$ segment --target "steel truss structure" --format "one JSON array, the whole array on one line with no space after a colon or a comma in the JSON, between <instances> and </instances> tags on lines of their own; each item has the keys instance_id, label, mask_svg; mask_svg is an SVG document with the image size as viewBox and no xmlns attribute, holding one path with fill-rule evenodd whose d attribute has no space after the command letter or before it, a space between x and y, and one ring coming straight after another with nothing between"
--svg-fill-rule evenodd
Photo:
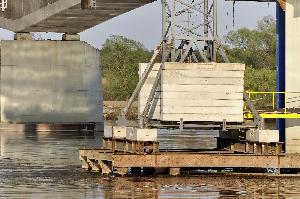
<instances>
[{"instance_id":1,"label":"steel truss structure","mask_svg":"<svg viewBox=\"0 0 300 199\"><path fill-rule=\"evenodd\" d=\"M164 68L164 62L216 62L219 54L223 61L224 62L229 62L222 44L217 32L218 31L217 12L217 0L162 0L162 41L154 52L154 53L143 75L128 102L127 106L124 108L122 116L118 120L120 124L125 122L125 117L129 110L133 102L139 93L155 63L161 63L160 70ZM140 126L143 127L147 122L148 115L155 92L160 86L160 71L159 71L150 93L144 110L139 117L140 121Z\"/></svg>"},{"instance_id":2,"label":"steel truss structure","mask_svg":"<svg viewBox=\"0 0 300 199\"><path fill-rule=\"evenodd\" d=\"M229 61L223 48L221 41L218 36L218 21L217 0L162 0L162 39L164 55L161 57L169 56L166 54L170 53L169 60L167 61L178 62L213 62L217 61L217 57L218 51L224 62L229 62ZM166 48L171 48L169 52Z\"/></svg>"}]
</instances>

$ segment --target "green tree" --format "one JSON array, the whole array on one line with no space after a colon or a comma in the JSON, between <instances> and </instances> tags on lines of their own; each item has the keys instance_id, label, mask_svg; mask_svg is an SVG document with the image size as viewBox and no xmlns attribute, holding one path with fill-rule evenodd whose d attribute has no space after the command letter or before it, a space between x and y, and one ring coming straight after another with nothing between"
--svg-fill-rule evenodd
<instances>
[{"instance_id":1,"label":"green tree","mask_svg":"<svg viewBox=\"0 0 300 199\"><path fill-rule=\"evenodd\" d=\"M257 27L253 30L245 28L238 29L238 30L229 32L224 38L226 44L225 48L231 62L237 62L246 64L245 78L245 90L260 91L275 91L276 87L276 70L275 72L276 64L276 23L275 19L271 16L267 16L257 22Z\"/></svg>"},{"instance_id":2,"label":"green tree","mask_svg":"<svg viewBox=\"0 0 300 199\"><path fill-rule=\"evenodd\" d=\"M249 67L257 69L266 68L275 69L276 65L276 23L275 19L271 16L266 16L261 20L257 22L257 27L253 30L245 28L237 29L239 30L229 32L224 38L226 46L227 53L231 62L240 62L244 63Z\"/></svg>"},{"instance_id":3,"label":"green tree","mask_svg":"<svg viewBox=\"0 0 300 199\"><path fill-rule=\"evenodd\" d=\"M224 38L226 46L225 47L228 56L231 62L237 62L246 64L245 78L245 82L244 87L246 91L260 91L264 92L269 91L275 91L276 89L276 23L274 18L270 16L266 16L261 20L257 22L257 27L253 30L245 28L238 29L238 30L229 32ZM255 104L256 108L264 108L272 106L272 95L266 94L258 94L252 97L252 99Z\"/></svg>"},{"instance_id":4,"label":"green tree","mask_svg":"<svg viewBox=\"0 0 300 199\"><path fill-rule=\"evenodd\" d=\"M258 69L254 69L250 67L246 67L245 76L245 82L244 86L246 91L260 91L264 92L271 91L275 91L276 87L276 70L266 68Z\"/></svg>"},{"instance_id":5,"label":"green tree","mask_svg":"<svg viewBox=\"0 0 300 199\"><path fill-rule=\"evenodd\" d=\"M136 41L120 36L111 36L104 44L100 52L101 54L101 63L103 72L104 80L104 100L127 100L130 96L134 89L139 79L138 74L138 63L144 63L149 62L151 54L142 44Z\"/></svg>"}]
</instances>

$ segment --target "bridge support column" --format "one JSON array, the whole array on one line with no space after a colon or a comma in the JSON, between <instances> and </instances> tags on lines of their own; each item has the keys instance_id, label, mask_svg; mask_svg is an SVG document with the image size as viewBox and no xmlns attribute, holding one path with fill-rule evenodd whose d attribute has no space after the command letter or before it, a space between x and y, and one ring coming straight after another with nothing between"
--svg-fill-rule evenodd
<instances>
[{"instance_id":1,"label":"bridge support column","mask_svg":"<svg viewBox=\"0 0 300 199\"><path fill-rule=\"evenodd\" d=\"M285 89L288 93L286 97L286 108L300 108L300 81L299 79L300 69L299 65L300 61L300 36L299 32L300 28L300 0L287 0L286 3L285 21L286 23L285 42L286 40L285 56L286 60L285 65ZM300 153L300 123L299 119L286 119L285 129L286 133L286 152L291 153Z\"/></svg>"},{"instance_id":2,"label":"bridge support column","mask_svg":"<svg viewBox=\"0 0 300 199\"><path fill-rule=\"evenodd\" d=\"M100 63L100 55L99 51L86 43L74 40L80 36L76 35L65 35L66 41L30 40L31 33L17 33L15 41L1 41L1 61L0 96L1 94L0 106L1 114L0 123L17 123L24 124L26 131L30 123L38 125L44 124L49 126L45 129L50 131L53 129L51 125L64 126L74 126L71 128L77 128L77 126L85 126L81 129L91 130L86 125L94 124L103 130L102 103L103 105Z\"/></svg>"},{"instance_id":3,"label":"bridge support column","mask_svg":"<svg viewBox=\"0 0 300 199\"><path fill-rule=\"evenodd\" d=\"M276 91L279 92L285 92L285 12L282 8L279 2L277 2L276 5L276 22L277 28L276 26L277 34L277 56L276 54L277 60L277 80ZM280 142L285 142L285 119L277 119L276 121L277 129L279 130L280 138ZM284 108L285 106L285 102L284 95L277 95L276 98L276 102L277 108Z\"/></svg>"}]
</instances>

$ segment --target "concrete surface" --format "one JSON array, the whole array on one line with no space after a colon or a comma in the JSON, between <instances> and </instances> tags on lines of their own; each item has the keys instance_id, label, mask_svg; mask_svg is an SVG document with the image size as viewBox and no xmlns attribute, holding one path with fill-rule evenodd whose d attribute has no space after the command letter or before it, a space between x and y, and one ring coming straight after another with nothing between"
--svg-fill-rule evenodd
<instances>
[{"instance_id":1,"label":"concrete surface","mask_svg":"<svg viewBox=\"0 0 300 199\"><path fill-rule=\"evenodd\" d=\"M250 130L246 132L246 140L254 142L269 143L274 143L279 142L279 131L277 130Z\"/></svg>"},{"instance_id":2,"label":"concrete surface","mask_svg":"<svg viewBox=\"0 0 300 199\"><path fill-rule=\"evenodd\" d=\"M130 131L127 131L126 138L126 139L134 141L151 142L155 142L159 139L157 139L158 133L158 129L148 129L134 128Z\"/></svg>"},{"instance_id":3,"label":"concrete surface","mask_svg":"<svg viewBox=\"0 0 300 199\"><path fill-rule=\"evenodd\" d=\"M112 134L113 138L122 139L126 139L126 135L131 132L132 132L133 128L131 127L115 126L113 126L113 136Z\"/></svg>"},{"instance_id":4,"label":"concrete surface","mask_svg":"<svg viewBox=\"0 0 300 199\"><path fill-rule=\"evenodd\" d=\"M125 0L121 1L115 0L96 0L96 8L84 9L82 7L87 0L12 0L8 0L8 7L4 12L0 12L0 27L16 32L50 32L73 33L78 33L90 28L112 18L148 3L152 2L154 0Z\"/></svg>"},{"instance_id":5,"label":"concrete surface","mask_svg":"<svg viewBox=\"0 0 300 199\"><path fill-rule=\"evenodd\" d=\"M287 108L300 108L300 87L299 79L300 69L299 65L300 61L300 0L287 0L286 5L286 92L299 92L294 94L287 94ZM300 153L300 119L286 119L286 151L290 153L296 152Z\"/></svg>"},{"instance_id":6,"label":"concrete surface","mask_svg":"<svg viewBox=\"0 0 300 199\"><path fill-rule=\"evenodd\" d=\"M1 41L1 122L16 123L77 123L94 122L103 123L102 110L103 103L99 55L99 51L93 48L84 42L76 41L30 41L21 40L17 41Z\"/></svg>"},{"instance_id":7,"label":"concrete surface","mask_svg":"<svg viewBox=\"0 0 300 199\"><path fill-rule=\"evenodd\" d=\"M107 138L112 138L113 132L113 127L112 126L104 125L104 137Z\"/></svg>"}]
</instances>

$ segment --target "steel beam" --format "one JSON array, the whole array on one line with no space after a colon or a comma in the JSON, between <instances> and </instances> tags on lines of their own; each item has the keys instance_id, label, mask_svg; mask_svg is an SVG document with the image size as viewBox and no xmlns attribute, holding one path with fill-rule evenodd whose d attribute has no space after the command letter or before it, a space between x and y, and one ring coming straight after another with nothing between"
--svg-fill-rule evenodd
<instances>
[{"instance_id":1,"label":"steel beam","mask_svg":"<svg viewBox=\"0 0 300 199\"><path fill-rule=\"evenodd\" d=\"M300 168L300 156L296 154L284 155L258 155L224 154L218 154L176 153L169 152L167 153L143 155L130 155L114 154L112 162L114 167L152 167L156 168L160 167L183 168Z\"/></svg>"},{"instance_id":2,"label":"steel beam","mask_svg":"<svg viewBox=\"0 0 300 199\"><path fill-rule=\"evenodd\" d=\"M80 149L80 159L93 159L99 161L111 161L114 168L115 167L121 168L130 167L147 167L162 168L166 167L177 168L291 168L300 169L300 155L298 154L263 155L251 154L242 154L222 153L217 151L211 152L164 152L157 154L133 154L115 153L113 154L106 150Z\"/></svg>"},{"instance_id":3,"label":"steel beam","mask_svg":"<svg viewBox=\"0 0 300 199\"><path fill-rule=\"evenodd\" d=\"M217 7L217 0L196 0L192 1L186 0L163 0L162 2L163 22L162 20L163 39L165 43L169 43L172 47L170 61L173 62L199 62L203 61L206 62L213 61L215 62L217 58L217 51L221 51L221 55L223 58L224 62L228 62L228 59L218 36L217 31L218 22L217 17L218 10Z\"/></svg>"}]
</instances>

